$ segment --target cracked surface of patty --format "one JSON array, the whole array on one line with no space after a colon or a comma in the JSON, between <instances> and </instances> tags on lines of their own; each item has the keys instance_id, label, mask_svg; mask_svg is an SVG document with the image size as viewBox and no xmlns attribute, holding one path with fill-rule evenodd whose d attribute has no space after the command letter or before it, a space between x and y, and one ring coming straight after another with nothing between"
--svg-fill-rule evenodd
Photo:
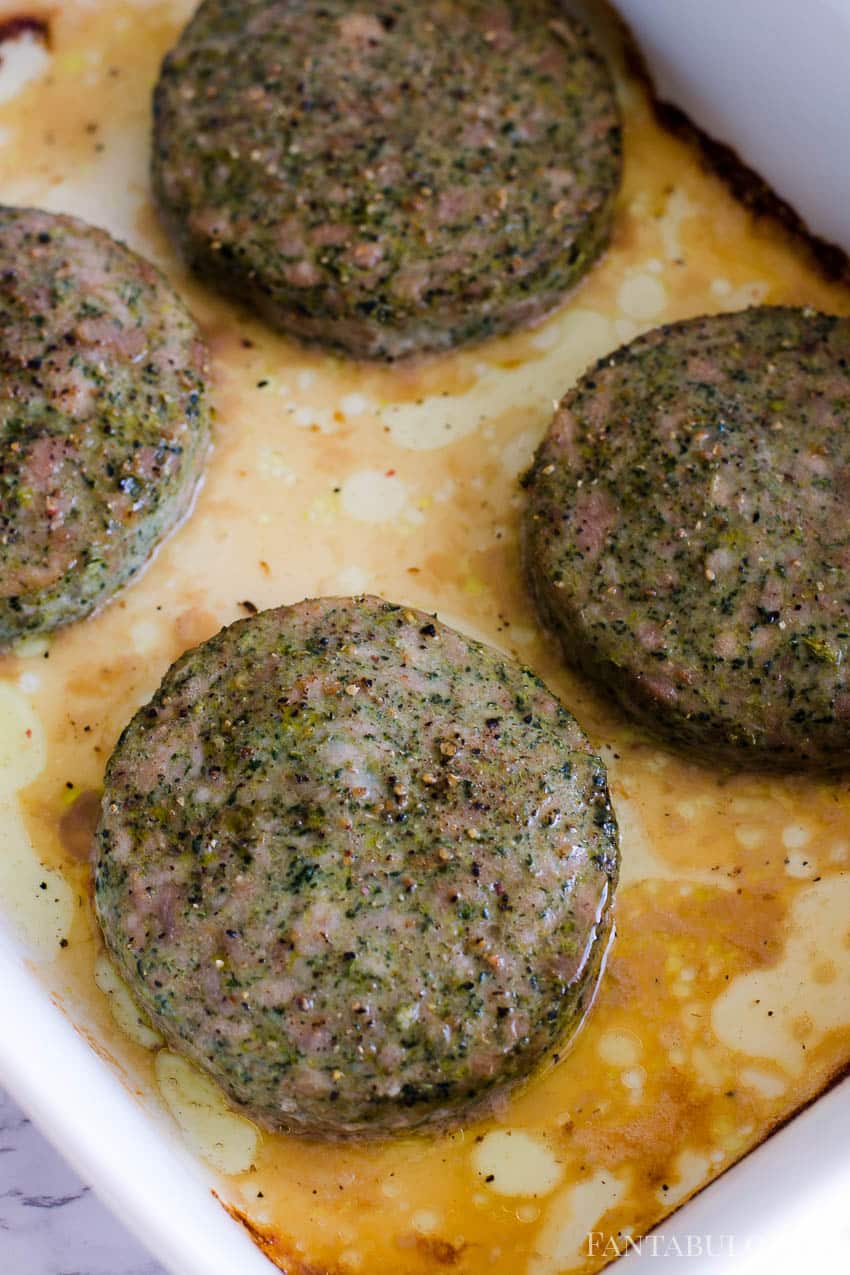
<instances>
[{"instance_id":1,"label":"cracked surface of patty","mask_svg":"<svg viewBox=\"0 0 850 1275\"><path fill-rule=\"evenodd\" d=\"M376 1136L427 1124L445 1125L483 1110L577 1028L592 998L610 931L610 907L618 869L617 832L602 764L571 717L532 673L426 615L372 598L310 600L238 622L180 659L124 732L108 766L96 862L96 907L108 946L145 1010L170 1042L208 1071L241 1109L265 1126L333 1138Z\"/></svg>"},{"instance_id":2,"label":"cracked surface of patty","mask_svg":"<svg viewBox=\"0 0 850 1275\"><path fill-rule=\"evenodd\" d=\"M29 209L0 207L0 645L29 632L46 631L82 617L106 600L140 568L160 540L189 508L208 441L204 348L193 320L163 275L105 232L73 218Z\"/></svg>"},{"instance_id":3,"label":"cracked surface of patty","mask_svg":"<svg viewBox=\"0 0 850 1275\"><path fill-rule=\"evenodd\" d=\"M529 474L525 534L526 566L542 615L560 637L567 657L620 699L626 708L673 741L734 762L764 766L847 766L850 757L850 320L800 308L764 307L695 319L654 330L598 362L563 399Z\"/></svg>"},{"instance_id":4,"label":"cracked surface of patty","mask_svg":"<svg viewBox=\"0 0 850 1275\"><path fill-rule=\"evenodd\" d=\"M191 265L215 284L244 298L276 325L296 335L361 357L391 359L421 350L446 348L532 322L555 308L606 244L620 172L620 121L608 71L587 33L553 0L435 0L376 0L359 9L344 0L205 0L164 63L154 99L154 184L162 211Z\"/></svg>"}]
</instances>

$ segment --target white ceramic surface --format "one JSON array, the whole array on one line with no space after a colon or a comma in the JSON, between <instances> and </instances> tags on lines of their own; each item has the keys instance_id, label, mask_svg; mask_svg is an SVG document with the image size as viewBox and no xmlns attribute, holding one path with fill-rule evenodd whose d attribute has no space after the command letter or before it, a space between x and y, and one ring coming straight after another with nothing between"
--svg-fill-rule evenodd
<instances>
[{"instance_id":1,"label":"white ceramic surface","mask_svg":"<svg viewBox=\"0 0 850 1275\"><path fill-rule=\"evenodd\" d=\"M647 60L660 96L680 106L711 136L728 144L798 211L812 231L850 251L850 163L848 159L848 119L850 115L850 0L676 0L616 0L616 6L629 24Z\"/></svg>"}]
</instances>

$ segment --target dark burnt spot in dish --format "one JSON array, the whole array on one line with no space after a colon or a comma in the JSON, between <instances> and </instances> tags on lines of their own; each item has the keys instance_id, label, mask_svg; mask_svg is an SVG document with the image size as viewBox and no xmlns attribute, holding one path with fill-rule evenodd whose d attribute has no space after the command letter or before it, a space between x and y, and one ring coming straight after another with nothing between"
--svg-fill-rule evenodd
<instances>
[{"instance_id":1,"label":"dark burnt spot in dish","mask_svg":"<svg viewBox=\"0 0 850 1275\"><path fill-rule=\"evenodd\" d=\"M0 19L0 64L2 60L2 44L19 39L23 35L28 33L33 35L49 49L51 45L51 34L49 18L41 15L29 15L23 14Z\"/></svg>"}]
</instances>

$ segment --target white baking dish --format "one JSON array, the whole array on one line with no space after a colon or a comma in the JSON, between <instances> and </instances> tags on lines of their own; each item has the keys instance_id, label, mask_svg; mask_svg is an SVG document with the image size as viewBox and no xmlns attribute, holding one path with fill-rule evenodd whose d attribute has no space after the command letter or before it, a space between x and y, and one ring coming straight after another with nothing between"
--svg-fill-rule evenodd
<instances>
[{"instance_id":1,"label":"white baking dish","mask_svg":"<svg viewBox=\"0 0 850 1275\"><path fill-rule=\"evenodd\" d=\"M850 248L850 170L840 162L846 117L843 69L850 51L850 4L820 0L805 6L773 0L750 0L744 5L717 0L709 7L692 0L621 0L620 7L639 37L662 90L769 179L823 235ZM6 927L0 928L0 984L3 988L4 1029L0 1034L0 1078L101 1196L175 1275L258 1275L273 1268L210 1196L216 1180L184 1147L171 1123L141 1104L71 1024L27 967L27 947ZM719 1272L770 1271L807 1262L822 1270L839 1269L848 1238L846 1201L850 1196L850 1085L839 1086L661 1226L657 1235L624 1260L650 1270L654 1261L682 1256Z\"/></svg>"},{"instance_id":2,"label":"white baking dish","mask_svg":"<svg viewBox=\"0 0 850 1275\"><path fill-rule=\"evenodd\" d=\"M847 162L847 60L850 49L850 4L845 0L714 0L708 5L695 0L615 0L637 38L660 96L683 108L711 137L728 144L796 210L812 232L846 249L850 247L850 166Z\"/></svg>"}]
</instances>

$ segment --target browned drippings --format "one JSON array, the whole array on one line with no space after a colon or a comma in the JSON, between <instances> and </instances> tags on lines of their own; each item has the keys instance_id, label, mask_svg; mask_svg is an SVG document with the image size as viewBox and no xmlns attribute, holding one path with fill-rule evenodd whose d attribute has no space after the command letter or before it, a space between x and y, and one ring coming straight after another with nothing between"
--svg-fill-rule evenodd
<instances>
[{"instance_id":1,"label":"browned drippings","mask_svg":"<svg viewBox=\"0 0 850 1275\"><path fill-rule=\"evenodd\" d=\"M100 813L101 792L90 789L81 793L67 810L59 817L58 828L60 842L65 853L72 859L87 862L91 860L94 848L94 837Z\"/></svg>"},{"instance_id":2,"label":"browned drippings","mask_svg":"<svg viewBox=\"0 0 850 1275\"><path fill-rule=\"evenodd\" d=\"M16 15L0 19L0 47L5 42L17 39L23 34L28 33L32 34L48 47L50 46L50 28L47 16L28 14L16 14ZM0 48L0 58L2 58L2 48Z\"/></svg>"}]
</instances>

